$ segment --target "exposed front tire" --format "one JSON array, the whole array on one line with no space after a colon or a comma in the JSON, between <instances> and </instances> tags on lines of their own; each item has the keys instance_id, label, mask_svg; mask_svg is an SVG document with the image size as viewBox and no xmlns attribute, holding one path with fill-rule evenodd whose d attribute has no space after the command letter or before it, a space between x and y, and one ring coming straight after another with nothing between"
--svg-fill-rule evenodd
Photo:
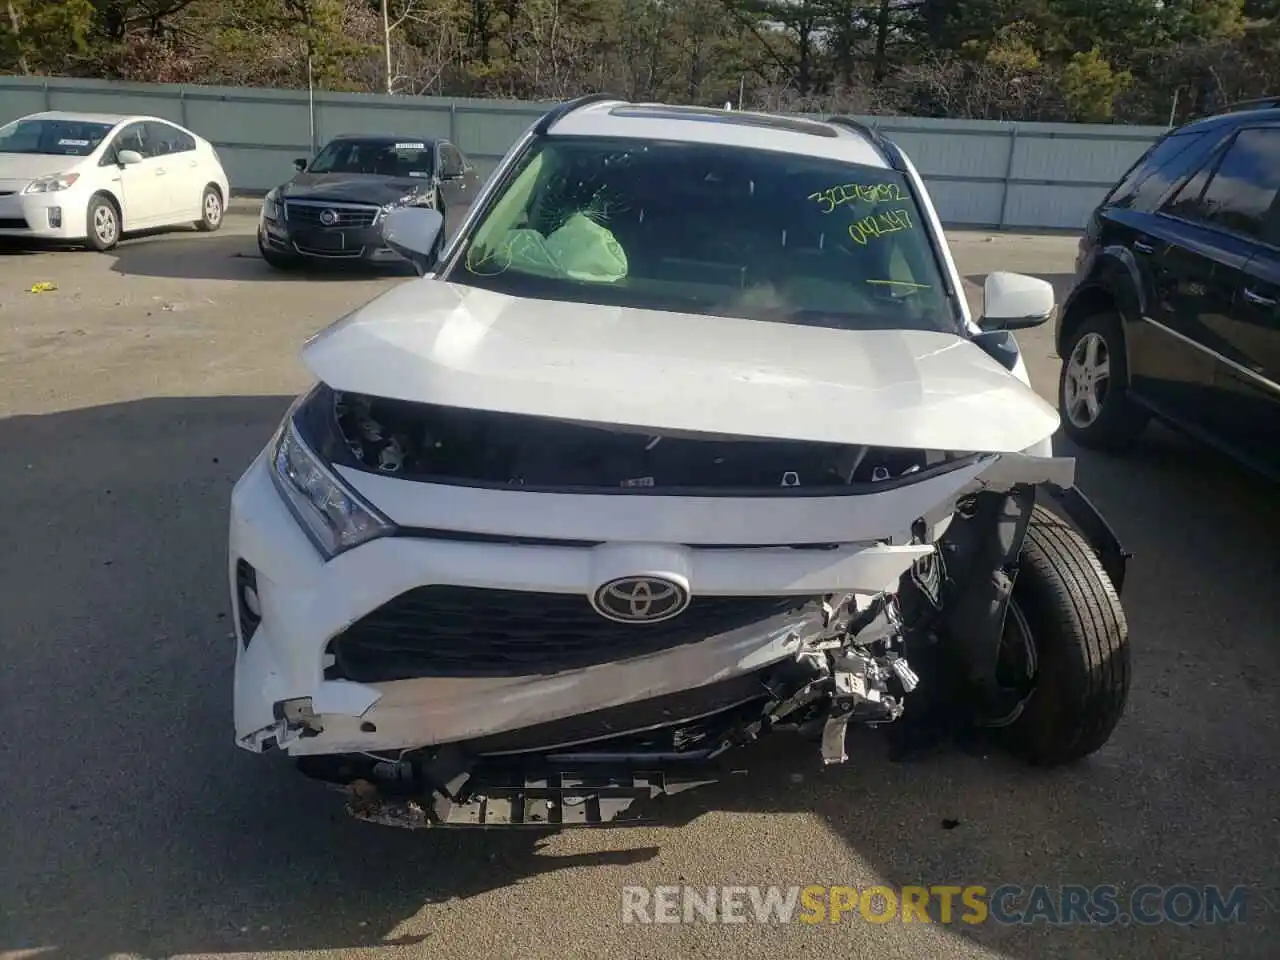
<instances>
[{"instance_id":1,"label":"exposed front tire","mask_svg":"<svg viewBox=\"0 0 1280 960\"><path fill-rule=\"evenodd\" d=\"M1125 711L1130 683L1130 655L1127 621L1116 591L1087 542L1067 523L1043 507L1037 506L1030 521L1012 594L1001 653L1002 684L1024 684L1030 693L1014 716L997 733L1010 751L1036 766L1056 766L1075 762L1098 750L1107 742Z\"/></svg>"},{"instance_id":2,"label":"exposed front tire","mask_svg":"<svg viewBox=\"0 0 1280 960\"><path fill-rule=\"evenodd\" d=\"M90 199L86 213L87 220L86 243L89 249L104 252L114 248L119 242L122 224L120 211L113 199L105 194L96 194Z\"/></svg>"},{"instance_id":3,"label":"exposed front tire","mask_svg":"<svg viewBox=\"0 0 1280 960\"><path fill-rule=\"evenodd\" d=\"M225 210L224 203L220 190L210 183L203 191L201 203L202 218L196 222L197 229L203 232L214 232L221 226Z\"/></svg>"},{"instance_id":4,"label":"exposed front tire","mask_svg":"<svg viewBox=\"0 0 1280 960\"><path fill-rule=\"evenodd\" d=\"M1091 315L1072 330L1062 351L1058 404L1063 430L1067 436L1082 447L1117 453L1132 449L1146 427L1149 416L1129 396L1127 391L1128 375L1126 355L1120 317L1112 312Z\"/></svg>"}]
</instances>

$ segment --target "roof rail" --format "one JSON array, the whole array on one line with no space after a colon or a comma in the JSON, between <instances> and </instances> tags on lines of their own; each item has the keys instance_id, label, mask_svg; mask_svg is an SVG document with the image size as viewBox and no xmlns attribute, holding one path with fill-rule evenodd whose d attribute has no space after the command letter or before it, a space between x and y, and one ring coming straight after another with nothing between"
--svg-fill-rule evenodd
<instances>
[{"instance_id":1,"label":"roof rail","mask_svg":"<svg viewBox=\"0 0 1280 960\"><path fill-rule=\"evenodd\" d=\"M878 144L882 142L883 138L875 129L853 118L841 115L828 117L825 122L851 129L862 134Z\"/></svg>"},{"instance_id":2,"label":"roof rail","mask_svg":"<svg viewBox=\"0 0 1280 960\"><path fill-rule=\"evenodd\" d=\"M825 122L850 129L865 136L880 149L892 168L900 171L904 169L901 152L877 130L851 117L839 115L827 118Z\"/></svg>"},{"instance_id":3,"label":"roof rail","mask_svg":"<svg viewBox=\"0 0 1280 960\"><path fill-rule=\"evenodd\" d=\"M1280 96L1274 96L1238 101L1228 104L1209 112L1204 116L1215 116L1228 113L1253 110L1272 109L1280 108Z\"/></svg>"},{"instance_id":4,"label":"roof rail","mask_svg":"<svg viewBox=\"0 0 1280 960\"><path fill-rule=\"evenodd\" d=\"M545 135L553 124L579 108L594 103L609 101L617 101L628 102L623 98L609 93L592 93L561 103L543 115L536 123L534 127L534 133L539 136Z\"/></svg>"}]
</instances>

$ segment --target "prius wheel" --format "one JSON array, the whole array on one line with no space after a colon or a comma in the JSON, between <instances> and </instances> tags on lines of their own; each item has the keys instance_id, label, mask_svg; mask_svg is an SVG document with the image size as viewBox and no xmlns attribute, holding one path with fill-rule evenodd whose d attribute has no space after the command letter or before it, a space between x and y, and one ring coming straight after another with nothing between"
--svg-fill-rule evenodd
<instances>
[{"instance_id":1,"label":"prius wheel","mask_svg":"<svg viewBox=\"0 0 1280 960\"><path fill-rule=\"evenodd\" d=\"M196 224L197 228L204 232L212 232L217 230L222 224L224 209L223 199L219 190L214 185L208 185L203 192L201 206L202 217Z\"/></svg>"},{"instance_id":2,"label":"prius wheel","mask_svg":"<svg viewBox=\"0 0 1280 960\"><path fill-rule=\"evenodd\" d=\"M1067 436L1082 447L1119 453L1128 450L1136 443L1146 426L1147 416L1127 393L1128 369L1120 318L1114 312L1089 316L1072 331L1062 352L1058 407L1063 428Z\"/></svg>"},{"instance_id":3,"label":"prius wheel","mask_svg":"<svg viewBox=\"0 0 1280 960\"><path fill-rule=\"evenodd\" d=\"M1043 507L1035 507L1028 529L1008 611L996 674L1001 687L1016 697L1007 716L986 723L1011 752L1034 765L1047 767L1073 763L1100 749L1108 740L1125 712L1130 684L1130 653L1127 620L1114 587L1088 543L1067 523Z\"/></svg>"},{"instance_id":4,"label":"prius wheel","mask_svg":"<svg viewBox=\"0 0 1280 960\"><path fill-rule=\"evenodd\" d=\"M119 241L121 230L121 221L119 209L111 198L105 195L100 194L94 196L90 201L87 212L87 246L95 251L105 252L115 247Z\"/></svg>"}]
</instances>

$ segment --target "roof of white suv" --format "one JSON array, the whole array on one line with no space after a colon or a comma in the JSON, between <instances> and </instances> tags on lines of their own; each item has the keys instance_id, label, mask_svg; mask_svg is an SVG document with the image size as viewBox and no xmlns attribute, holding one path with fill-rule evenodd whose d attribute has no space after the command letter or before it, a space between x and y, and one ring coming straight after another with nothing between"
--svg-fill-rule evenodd
<instances>
[{"instance_id":1,"label":"roof of white suv","mask_svg":"<svg viewBox=\"0 0 1280 960\"><path fill-rule=\"evenodd\" d=\"M623 100L603 100L576 107L554 121L546 132L554 136L582 136L628 138L714 144L767 150L829 159L886 169L891 166L871 136L850 126L822 121L722 109L628 102Z\"/></svg>"}]
</instances>

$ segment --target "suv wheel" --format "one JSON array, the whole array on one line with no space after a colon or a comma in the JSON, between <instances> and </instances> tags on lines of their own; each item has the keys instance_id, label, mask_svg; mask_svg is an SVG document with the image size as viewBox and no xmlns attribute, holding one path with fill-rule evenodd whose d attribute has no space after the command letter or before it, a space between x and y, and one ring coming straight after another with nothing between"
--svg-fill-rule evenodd
<instances>
[{"instance_id":1,"label":"suv wheel","mask_svg":"<svg viewBox=\"0 0 1280 960\"><path fill-rule=\"evenodd\" d=\"M1058 405L1063 428L1067 436L1082 447L1113 452L1124 452L1135 444L1145 428L1148 415L1127 395L1128 372L1120 319L1114 312L1089 316L1073 330L1062 352Z\"/></svg>"},{"instance_id":2,"label":"suv wheel","mask_svg":"<svg viewBox=\"0 0 1280 960\"><path fill-rule=\"evenodd\" d=\"M1116 591L1089 545L1072 527L1042 506L1036 506L1024 543L1007 617L998 673L1005 688L1030 692L1006 719L988 725L1013 753L1033 765L1049 767L1073 763L1100 749L1109 739L1125 711L1130 685L1130 654L1128 625Z\"/></svg>"}]
</instances>

